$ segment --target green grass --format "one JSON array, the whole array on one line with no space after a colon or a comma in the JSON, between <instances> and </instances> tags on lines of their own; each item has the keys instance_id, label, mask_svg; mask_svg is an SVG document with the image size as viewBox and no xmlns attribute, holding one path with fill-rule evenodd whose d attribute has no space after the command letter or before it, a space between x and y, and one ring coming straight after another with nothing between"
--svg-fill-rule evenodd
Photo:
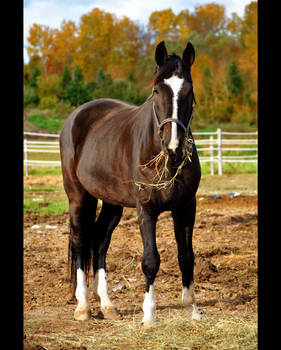
<instances>
[{"instance_id":1,"label":"green grass","mask_svg":"<svg viewBox=\"0 0 281 350\"><path fill-rule=\"evenodd\" d=\"M39 128L42 129L54 131L60 131L65 120L58 116L49 116L45 114L32 114L27 117L27 119Z\"/></svg>"},{"instance_id":2,"label":"green grass","mask_svg":"<svg viewBox=\"0 0 281 350\"><path fill-rule=\"evenodd\" d=\"M257 164L255 163L234 163L230 162L228 163L223 163L223 174L257 174ZM201 165L201 170L203 175L211 174L210 173L210 163L208 162L202 162ZM216 162L214 165L214 173L218 175L218 165Z\"/></svg>"},{"instance_id":3,"label":"green grass","mask_svg":"<svg viewBox=\"0 0 281 350\"><path fill-rule=\"evenodd\" d=\"M253 163L223 163L223 174L250 174L257 175L257 164ZM29 175L34 176L61 176L61 166L51 167L41 167L29 166ZM203 175L207 175L210 174L210 163L201 163L201 170ZM218 167L216 162L214 168L216 174L218 174ZM25 175L25 166L23 171ZM32 159L36 159L36 157L32 157ZM43 160L42 155L40 160ZM47 159L50 160L52 159Z\"/></svg>"},{"instance_id":4,"label":"green grass","mask_svg":"<svg viewBox=\"0 0 281 350\"><path fill-rule=\"evenodd\" d=\"M197 193L198 195L211 194L226 194L232 192L238 192L244 195L257 194L257 178L256 174L224 174L220 176L216 175L214 176L207 174L203 174L200 181L199 188Z\"/></svg>"},{"instance_id":5,"label":"green grass","mask_svg":"<svg viewBox=\"0 0 281 350\"><path fill-rule=\"evenodd\" d=\"M31 185L24 187L24 213L33 213L39 215L57 215L62 214L68 212L68 201L65 193L62 186L56 185L41 185L37 184L35 185Z\"/></svg>"},{"instance_id":6,"label":"green grass","mask_svg":"<svg viewBox=\"0 0 281 350\"><path fill-rule=\"evenodd\" d=\"M40 167L29 166L28 168L28 172L29 176L41 177L48 176L62 176L61 168L60 166L56 166L52 167L50 166L42 167L44 166ZM25 166L23 170L24 176L25 174Z\"/></svg>"},{"instance_id":7,"label":"green grass","mask_svg":"<svg viewBox=\"0 0 281 350\"><path fill-rule=\"evenodd\" d=\"M194 118L194 126L192 127L192 131L195 132L216 132L219 127L220 129L221 127L222 131L234 132L255 132L257 129L257 125L250 125L246 123L237 124L227 123L210 123L208 122L207 124L203 123L196 123Z\"/></svg>"},{"instance_id":8,"label":"green grass","mask_svg":"<svg viewBox=\"0 0 281 350\"><path fill-rule=\"evenodd\" d=\"M62 184L57 185L41 183L43 184L24 185L24 213L33 213L37 215L59 215L68 212L68 201ZM256 174L225 174L221 176L212 176L208 174L202 175L197 195L199 196L215 194L226 194L232 192L239 192L244 195L255 194L257 193L257 178ZM37 172L36 176L39 177L44 176L44 172L42 176L42 168L33 168L40 171L39 175ZM55 175L61 175L56 173ZM42 182L44 181L42 177Z\"/></svg>"}]
</instances>

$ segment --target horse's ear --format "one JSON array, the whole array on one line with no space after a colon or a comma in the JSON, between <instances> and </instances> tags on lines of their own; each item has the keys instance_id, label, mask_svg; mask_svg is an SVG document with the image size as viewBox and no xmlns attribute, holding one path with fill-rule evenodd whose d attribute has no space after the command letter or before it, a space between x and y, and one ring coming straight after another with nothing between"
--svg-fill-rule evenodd
<instances>
[{"instance_id":1,"label":"horse's ear","mask_svg":"<svg viewBox=\"0 0 281 350\"><path fill-rule=\"evenodd\" d=\"M190 68L194 62L195 58L195 51L193 46L189 41L183 53L182 59L183 59L184 64L186 64L188 68L189 70Z\"/></svg>"},{"instance_id":2,"label":"horse's ear","mask_svg":"<svg viewBox=\"0 0 281 350\"><path fill-rule=\"evenodd\" d=\"M160 67L164 64L167 59L168 55L165 45L165 43L166 42L162 41L157 45L155 53L155 59L158 66Z\"/></svg>"}]
</instances>

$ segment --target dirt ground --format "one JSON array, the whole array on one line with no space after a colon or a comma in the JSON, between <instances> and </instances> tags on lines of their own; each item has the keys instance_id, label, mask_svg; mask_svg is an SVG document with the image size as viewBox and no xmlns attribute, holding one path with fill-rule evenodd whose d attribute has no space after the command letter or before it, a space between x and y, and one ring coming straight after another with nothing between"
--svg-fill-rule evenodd
<instances>
[{"instance_id":1,"label":"dirt ground","mask_svg":"<svg viewBox=\"0 0 281 350\"><path fill-rule=\"evenodd\" d=\"M257 319L257 196L238 196L233 198L223 195L218 199L208 196L198 195L197 200L197 213L193 237L193 244L195 256L195 273L194 280L199 312L204 316L233 316L248 319ZM68 215L39 217L33 214L24 214L24 339L25 349L80 349L84 347L75 347L67 342L56 344L56 333L63 331L68 335L94 326L86 322L82 323L74 320L73 315L76 303L71 294L67 273ZM121 222L113 233L111 244L107 256L108 278L110 295L113 302L118 308L123 320L136 320L140 322L142 317L142 305L144 294L144 277L141 269L142 245L135 210L125 208ZM159 217L157 225L157 244L161 259L161 263L155 284L155 290L157 305L156 317L175 314L183 311L181 304L181 277L177 260L177 250L173 232L173 225L170 213L166 212ZM93 332L102 330L104 320L100 319L98 302L94 299L92 291L93 280L90 275L90 299L92 315L95 325Z\"/></svg>"}]
</instances>

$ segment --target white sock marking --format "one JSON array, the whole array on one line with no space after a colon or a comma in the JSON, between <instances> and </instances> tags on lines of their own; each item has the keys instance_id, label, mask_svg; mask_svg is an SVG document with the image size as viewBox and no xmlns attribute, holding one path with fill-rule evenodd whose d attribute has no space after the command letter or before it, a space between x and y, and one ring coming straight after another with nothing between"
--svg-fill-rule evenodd
<instances>
[{"instance_id":1,"label":"white sock marking","mask_svg":"<svg viewBox=\"0 0 281 350\"><path fill-rule=\"evenodd\" d=\"M182 292L182 301L185 307L186 307L187 315L187 316L193 318L191 319L199 320L201 319L201 315L198 310L196 304L194 290L193 283L191 283L189 288L185 287L183 287Z\"/></svg>"},{"instance_id":2,"label":"white sock marking","mask_svg":"<svg viewBox=\"0 0 281 350\"><path fill-rule=\"evenodd\" d=\"M156 305L154 293L154 286L150 284L149 291L145 293L145 296L142 308L143 308L144 316L143 315L142 323L146 323L155 322L155 315Z\"/></svg>"},{"instance_id":3,"label":"white sock marking","mask_svg":"<svg viewBox=\"0 0 281 350\"><path fill-rule=\"evenodd\" d=\"M183 78L180 78L174 75L167 79L164 79L164 83L168 85L172 89L173 93L173 111L172 118L178 119L178 99L179 91L181 90L184 80ZM175 123L171 123L171 138L169 143L168 148L174 151L174 153L177 147L178 147L179 141L177 137L177 124Z\"/></svg>"},{"instance_id":4,"label":"white sock marking","mask_svg":"<svg viewBox=\"0 0 281 350\"><path fill-rule=\"evenodd\" d=\"M108 307L112 307L114 306L111 301L108 295L108 289L106 277L106 273L104 269L102 268L97 271L98 275L98 281L97 294L98 294L100 298L101 308Z\"/></svg>"},{"instance_id":5,"label":"white sock marking","mask_svg":"<svg viewBox=\"0 0 281 350\"><path fill-rule=\"evenodd\" d=\"M78 268L77 271L77 285L75 295L78 301L78 304L77 309L87 307L89 307L88 300L88 290L85 275L84 271L82 269Z\"/></svg>"}]
</instances>

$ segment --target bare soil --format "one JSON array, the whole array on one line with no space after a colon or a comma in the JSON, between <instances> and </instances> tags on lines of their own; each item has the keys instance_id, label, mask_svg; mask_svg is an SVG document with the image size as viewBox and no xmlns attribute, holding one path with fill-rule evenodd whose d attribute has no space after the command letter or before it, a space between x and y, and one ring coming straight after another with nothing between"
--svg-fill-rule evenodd
<instances>
[{"instance_id":1,"label":"bare soil","mask_svg":"<svg viewBox=\"0 0 281 350\"><path fill-rule=\"evenodd\" d=\"M193 244L195 256L195 273L194 280L199 312L204 316L224 316L257 319L257 196L238 196L233 198L223 195L218 199L208 196L199 196L197 198L197 213L193 237ZM99 314L99 304L94 298L92 291L93 280L91 275L89 281L92 322L76 322L73 317L76 301L71 294L67 272L68 215L50 216L37 216L33 214L24 214L24 339L25 349L87 349L75 346L70 341L58 339L55 335L63 332L69 336L83 331L100 332L105 325ZM113 302L119 309L122 320L133 320L141 322L144 291L144 277L141 270L142 244L135 210L125 208L121 221L113 234L107 257L108 277L110 295ZM157 225L157 244L161 259L161 263L155 284L157 306L156 317L168 317L184 311L181 304L181 276L178 265L176 243L174 237L171 214L165 211L159 218Z\"/></svg>"}]
</instances>

